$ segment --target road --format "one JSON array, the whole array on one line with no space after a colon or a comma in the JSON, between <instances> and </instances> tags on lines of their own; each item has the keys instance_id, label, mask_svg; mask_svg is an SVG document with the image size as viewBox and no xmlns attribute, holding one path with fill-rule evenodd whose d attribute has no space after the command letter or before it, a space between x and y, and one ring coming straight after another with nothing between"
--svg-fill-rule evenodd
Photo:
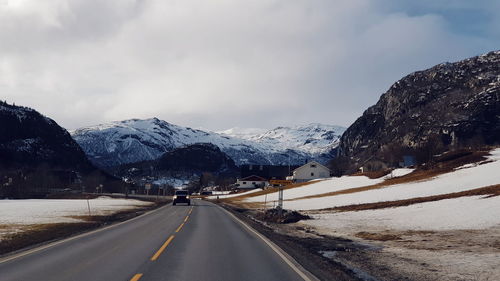
<instances>
[{"instance_id":1,"label":"road","mask_svg":"<svg viewBox=\"0 0 500 281\"><path fill-rule=\"evenodd\" d=\"M50 245L0 260L0 280L5 281L49 281L101 281L198 280L302 280L307 279L290 261L244 225L226 211L211 203L199 200L192 200L192 206L166 206L131 220L99 230L54 243Z\"/></svg>"}]
</instances>

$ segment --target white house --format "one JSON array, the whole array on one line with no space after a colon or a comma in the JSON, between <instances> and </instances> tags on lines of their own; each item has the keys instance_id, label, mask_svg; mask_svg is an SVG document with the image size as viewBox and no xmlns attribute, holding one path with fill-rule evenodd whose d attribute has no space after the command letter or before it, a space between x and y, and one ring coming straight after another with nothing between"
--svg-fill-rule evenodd
<instances>
[{"instance_id":1,"label":"white house","mask_svg":"<svg viewBox=\"0 0 500 281\"><path fill-rule=\"evenodd\" d=\"M312 161L294 170L291 179L297 182L303 182L315 179L323 178L327 178L330 177L330 169L329 169L323 165L315 161Z\"/></svg>"},{"instance_id":2,"label":"white house","mask_svg":"<svg viewBox=\"0 0 500 281\"><path fill-rule=\"evenodd\" d=\"M237 188L248 189L264 187L268 182L268 180L264 178L254 175L243 178L237 180L236 185L239 187Z\"/></svg>"}]
</instances>

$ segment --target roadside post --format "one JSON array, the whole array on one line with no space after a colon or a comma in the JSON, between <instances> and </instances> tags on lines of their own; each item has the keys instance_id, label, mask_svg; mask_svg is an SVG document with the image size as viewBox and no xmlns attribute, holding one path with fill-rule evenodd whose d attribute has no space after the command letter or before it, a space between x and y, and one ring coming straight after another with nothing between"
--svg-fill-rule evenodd
<instances>
[{"instance_id":1,"label":"roadside post","mask_svg":"<svg viewBox=\"0 0 500 281\"><path fill-rule=\"evenodd\" d=\"M149 190L151 189L151 185L152 184L149 183L145 184L146 194L147 195L149 195Z\"/></svg>"},{"instance_id":2,"label":"roadside post","mask_svg":"<svg viewBox=\"0 0 500 281\"><path fill-rule=\"evenodd\" d=\"M264 207L264 211L268 210L267 209L267 193L265 194Z\"/></svg>"},{"instance_id":3,"label":"roadside post","mask_svg":"<svg viewBox=\"0 0 500 281\"><path fill-rule=\"evenodd\" d=\"M282 216L283 208L283 188L288 185L291 185L293 182L289 180L270 180L269 183L274 186L278 186L278 204L276 208L278 210L278 214L280 218Z\"/></svg>"},{"instance_id":4,"label":"roadside post","mask_svg":"<svg viewBox=\"0 0 500 281\"><path fill-rule=\"evenodd\" d=\"M88 198L86 198L88 209L88 215L90 219L91 216L91 211L90 207L89 198L91 196L87 195L86 197Z\"/></svg>"}]
</instances>

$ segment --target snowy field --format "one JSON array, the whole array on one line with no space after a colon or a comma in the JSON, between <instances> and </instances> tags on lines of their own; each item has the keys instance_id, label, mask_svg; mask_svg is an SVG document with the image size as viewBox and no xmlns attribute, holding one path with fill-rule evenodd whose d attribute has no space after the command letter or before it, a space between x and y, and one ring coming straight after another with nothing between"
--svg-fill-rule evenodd
<instances>
[{"instance_id":1,"label":"snowy field","mask_svg":"<svg viewBox=\"0 0 500 281\"><path fill-rule=\"evenodd\" d=\"M345 232L392 229L397 230L451 230L482 229L500 226L500 196L493 197L481 196L464 197L421 203L400 207L371 210L343 212L323 211L315 211L329 208L359 204L392 201L460 192L500 184L500 147L490 152L487 160L479 163L468 164L458 168L451 172L428 179L408 183L393 185L375 189L352 193L306 199L305 197L382 183L386 178L401 176L411 173L412 169L398 169L381 179L372 179L362 176L347 176L318 181L302 187L284 190L284 208L304 211L312 214L315 220L301 222L331 232ZM243 199L242 203L262 203L267 199L268 207L272 207L277 199L277 192L266 195L259 195ZM257 191L250 191L243 194L248 196ZM237 200L239 195L231 195Z\"/></svg>"},{"instance_id":2,"label":"snowy field","mask_svg":"<svg viewBox=\"0 0 500 281\"><path fill-rule=\"evenodd\" d=\"M72 216L88 216L88 210L87 200L74 199L70 200L54 199L29 199L25 200L0 200L0 226L5 225L25 225L55 223L80 222L83 221ZM149 205L152 203L130 199L113 199L109 197L101 197L89 200L91 215L108 215L120 211L132 209Z\"/></svg>"},{"instance_id":3,"label":"snowy field","mask_svg":"<svg viewBox=\"0 0 500 281\"><path fill-rule=\"evenodd\" d=\"M315 195L358 187L366 186L383 182L383 179L372 179L362 176L349 176L338 178L334 178L322 181L305 186L284 191L284 200L291 200L283 202L286 209L303 210L313 210L329 208L348 205L400 200L465 191L497 184L500 184L500 149L495 149L488 158L490 162L479 165L466 165L452 172L440 175L431 179L409 183L392 185L383 188L347 194L306 199L300 199L300 197ZM264 202L264 195L247 198L244 202ZM267 194L267 202L277 200L277 193ZM399 176L403 172L395 170Z\"/></svg>"},{"instance_id":4,"label":"snowy field","mask_svg":"<svg viewBox=\"0 0 500 281\"><path fill-rule=\"evenodd\" d=\"M290 189L284 191L284 199L287 200L299 198L312 195L318 195L341 190L366 186L381 183L386 179L394 177L400 177L410 173L415 169L405 169L396 169L390 174L384 177L375 179L371 179L365 176L345 176L338 178L333 178L322 180L314 180L315 183L301 187ZM275 193L267 194L267 201L264 195L252 197L246 200L248 202L255 202L272 201L278 199L278 194L276 191Z\"/></svg>"},{"instance_id":5,"label":"snowy field","mask_svg":"<svg viewBox=\"0 0 500 281\"><path fill-rule=\"evenodd\" d=\"M323 180L316 180L316 182L300 187L284 190L284 200L294 199L307 196L322 194L345 189L365 186L380 183L384 181L384 178L375 179L371 179L365 176L345 176L338 178L334 178ZM264 194L259 196L251 197L245 200L247 202L264 202L266 198ZM267 200L268 201L278 199L278 192L267 194Z\"/></svg>"},{"instance_id":6,"label":"snowy field","mask_svg":"<svg viewBox=\"0 0 500 281\"><path fill-rule=\"evenodd\" d=\"M471 197L463 197L411 205L402 207L360 211L352 212L343 212L329 213L314 215L315 220L304 221L303 223L329 231L349 233L359 231L376 231L388 229L401 231L408 230L428 230L435 231L448 230L481 229L500 226L500 196L488 198L481 196L473 196Z\"/></svg>"}]
</instances>

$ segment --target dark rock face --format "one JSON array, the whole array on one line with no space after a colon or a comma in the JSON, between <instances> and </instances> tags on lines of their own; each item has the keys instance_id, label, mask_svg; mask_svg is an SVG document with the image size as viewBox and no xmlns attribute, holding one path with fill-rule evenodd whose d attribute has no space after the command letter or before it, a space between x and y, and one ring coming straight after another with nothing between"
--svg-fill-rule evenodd
<instances>
[{"instance_id":1,"label":"dark rock face","mask_svg":"<svg viewBox=\"0 0 500 281\"><path fill-rule=\"evenodd\" d=\"M418 158L427 153L442 151L452 148L500 144L500 50L454 63L441 64L427 70L415 72L396 82L379 100L375 105L367 109L343 135L339 147L339 155L347 157L353 167L362 165L373 158L392 164L397 163L403 154L413 154Z\"/></svg>"},{"instance_id":2,"label":"dark rock face","mask_svg":"<svg viewBox=\"0 0 500 281\"><path fill-rule=\"evenodd\" d=\"M200 143L179 148L164 154L158 161L157 169L161 170L178 171L186 171L198 173L205 172L210 172L219 174L222 173L233 173L239 170L238 169L233 160L215 145L207 143Z\"/></svg>"},{"instance_id":3,"label":"dark rock face","mask_svg":"<svg viewBox=\"0 0 500 281\"><path fill-rule=\"evenodd\" d=\"M60 192L67 189L94 191L97 186L103 185L103 190L112 191L121 191L122 185L121 181L95 168L90 162L81 148L73 139L68 132L51 119L44 116L32 109L8 104L0 101L0 198L44 198L47 194Z\"/></svg>"},{"instance_id":4,"label":"dark rock face","mask_svg":"<svg viewBox=\"0 0 500 281\"><path fill-rule=\"evenodd\" d=\"M56 168L90 171L93 167L87 159L83 151L80 147L72 138L68 132L51 119L45 117L33 109L11 105L1 102L0 105L0 168L6 168L10 169L35 167L42 164Z\"/></svg>"}]
</instances>

